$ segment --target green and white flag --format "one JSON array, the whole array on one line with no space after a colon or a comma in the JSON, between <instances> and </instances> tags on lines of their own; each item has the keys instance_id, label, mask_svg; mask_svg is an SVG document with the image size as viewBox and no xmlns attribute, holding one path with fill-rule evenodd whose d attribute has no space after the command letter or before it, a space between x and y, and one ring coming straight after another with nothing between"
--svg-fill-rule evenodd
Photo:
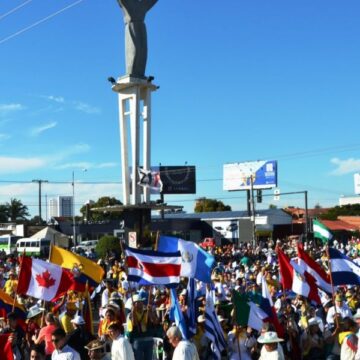
<instances>
[{"instance_id":1,"label":"green and white flag","mask_svg":"<svg viewBox=\"0 0 360 360\"><path fill-rule=\"evenodd\" d=\"M317 220L314 219L313 222L313 227L314 237L319 238L321 239L323 243L325 243L332 239L333 235L327 227Z\"/></svg>"}]
</instances>

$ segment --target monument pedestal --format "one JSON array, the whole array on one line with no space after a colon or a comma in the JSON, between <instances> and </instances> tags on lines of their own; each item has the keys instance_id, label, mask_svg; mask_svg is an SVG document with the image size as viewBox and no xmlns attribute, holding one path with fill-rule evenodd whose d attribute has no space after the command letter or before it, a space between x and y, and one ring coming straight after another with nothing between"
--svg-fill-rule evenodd
<instances>
[{"instance_id":1,"label":"monument pedestal","mask_svg":"<svg viewBox=\"0 0 360 360\"><path fill-rule=\"evenodd\" d=\"M112 86L112 90L118 94L120 135L121 149L121 160L123 195L123 201L124 205L138 205L143 202L150 203L150 189L144 186L144 198L141 202L141 195L142 187L138 185L139 178L138 169L141 165L145 170L151 170L151 93L157 90L158 86L154 85L147 78L137 78L130 76L119 77L116 83ZM141 140L143 152L142 159L142 164L140 164L140 146ZM141 133L141 118L143 132ZM127 137L130 133L130 139ZM131 150L130 154L128 149Z\"/></svg>"}]
</instances>

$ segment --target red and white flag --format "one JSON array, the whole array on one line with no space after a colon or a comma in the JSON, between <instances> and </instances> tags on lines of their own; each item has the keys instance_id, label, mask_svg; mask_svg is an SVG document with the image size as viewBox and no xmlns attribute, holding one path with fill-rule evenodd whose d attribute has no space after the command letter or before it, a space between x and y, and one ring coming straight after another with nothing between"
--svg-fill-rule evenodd
<instances>
[{"instance_id":1,"label":"red and white flag","mask_svg":"<svg viewBox=\"0 0 360 360\"><path fill-rule=\"evenodd\" d=\"M318 292L318 288L316 284L315 279L308 273L301 268L294 260L290 261L290 259L284 254L280 248L277 248L278 259L281 278L281 282L285 290L291 290L295 293L321 304L320 298Z\"/></svg>"},{"instance_id":2,"label":"red and white flag","mask_svg":"<svg viewBox=\"0 0 360 360\"><path fill-rule=\"evenodd\" d=\"M50 301L64 294L69 290L76 290L77 284L74 276L70 271L52 263L37 259L33 259L29 257L22 256L21 268L19 276L17 291L19 294L23 294L47 301Z\"/></svg>"},{"instance_id":3,"label":"red and white flag","mask_svg":"<svg viewBox=\"0 0 360 360\"><path fill-rule=\"evenodd\" d=\"M318 287L328 293L332 293L330 278L329 274L327 274L323 268L309 255L305 251L302 244L298 243L297 247L298 255L298 259L297 261L299 266L305 271L312 275Z\"/></svg>"},{"instance_id":4,"label":"red and white flag","mask_svg":"<svg viewBox=\"0 0 360 360\"><path fill-rule=\"evenodd\" d=\"M144 285L165 285L178 284L180 281L180 277L182 260L180 251L173 253L167 253L149 250L141 250L127 247L125 250L127 266L128 266L128 280L131 281L137 282Z\"/></svg>"}]
</instances>

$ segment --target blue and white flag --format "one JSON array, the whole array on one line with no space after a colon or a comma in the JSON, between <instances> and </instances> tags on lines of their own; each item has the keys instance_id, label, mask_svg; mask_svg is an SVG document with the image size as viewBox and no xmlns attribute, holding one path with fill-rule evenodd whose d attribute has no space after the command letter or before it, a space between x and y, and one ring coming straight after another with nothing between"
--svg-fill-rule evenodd
<instances>
[{"instance_id":1,"label":"blue and white flag","mask_svg":"<svg viewBox=\"0 0 360 360\"><path fill-rule=\"evenodd\" d=\"M181 265L181 276L190 278L194 278L205 283L211 283L211 273L215 265L215 258L193 242L174 237L164 236L160 236L158 243L158 251L167 252L173 252L180 251L182 260Z\"/></svg>"},{"instance_id":2,"label":"blue and white flag","mask_svg":"<svg viewBox=\"0 0 360 360\"><path fill-rule=\"evenodd\" d=\"M215 310L214 305L213 298L211 294L211 291L207 290L206 295L205 323L205 336L210 340L211 344L211 349L213 353L215 359L221 360L221 353L226 347L226 341L224 335L223 330L218 320Z\"/></svg>"},{"instance_id":3,"label":"blue and white flag","mask_svg":"<svg viewBox=\"0 0 360 360\"><path fill-rule=\"evenodd\" d=\"M171 306L169 312L169 317L171 321L175 321L176 326L178 327L181 332L182 336L183 339L188 340L189 338L188 328L186 322L185 318L181 310L180 306L178 302L176 290L175 288L171 288L170 290L170 294Z\"/></svg>"},{"instance_id":4,"label":"blue and white flag","mask_svg":"<svg viewBox=\"0 0 360 360\"><path fill-rule=\"evenodd\" d=\"M334 286L345 285L360 285L360 266L351 259L337 250L333 248L329 248L329 253L331 264L331 273Z\"/></svg>"}]
</instances>

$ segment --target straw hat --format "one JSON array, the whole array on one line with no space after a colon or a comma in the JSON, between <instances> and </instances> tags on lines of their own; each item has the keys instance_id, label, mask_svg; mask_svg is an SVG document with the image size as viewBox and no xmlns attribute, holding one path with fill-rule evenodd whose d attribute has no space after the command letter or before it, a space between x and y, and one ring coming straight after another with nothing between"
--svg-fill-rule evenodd
<instances>
[{"instance_id":1,"label":"straw hat","mask_svg":"<svg viewBox=\"0 0 360 360\"><path fill-rule=\"evenodd\" d=\"M318 327L319 323L318 320L315 318L310 318L308 321L308 325L311 326L317 325Z\"/></svg>"},{"instance_id":2,"label":"straw hat","mask_svg":"<svg viewBox=\"0 0 360 360\"><path fill-rule=\"evenodd\" d=\"M27 315L27 319L29 319L35 317L43 312L46 309L39 307L37 304L33 306L29 309L29 311Z\"/></svg>"},{"instance_id":3,"label":"straw hat","mask_svg":"<svg viewBox=\"0 0 360 360\"><path fill-rule=\"evenodd\" d=\"M205 316L203 315L199 315L197 318L197 322L200 323L206 322L205 321Z\"/></svg>"},{"instance_id":4,"label":"straw hat","mask_svg":"<svg viewBox=\"0 0 360 360\"><path fill-rule=\"evenodd\" d=\"M221 315L218 315L217 318L220 323L223 322L227 321L228 320Z\"/></svg>"},{"instance_id":5,"label":"straw hat","mask_svg":"<svg viewBox=\"0 0 360 360\"><path fill-rule=\"evenodd\" d=\"M145 297L144 299L141 295L137 294L134 294L136 295L133 295L132 299L133 303L137 302L141 302L145 301Z\"/></svg>"},{"instance_id":6,"label":"straw hat","mask_svg":"<svg viewBox=\"0 0 360 360\"><path fill-rule=\"evenodd\" d=\"M85 321L83 317L79 315L75 316L71 321L71 323L73 323L77 325L84 325L85 323Z\"/></svg>"},{"instance_id":7,"label":"straw hat","mask_svg":"<svg viewBox=\"0 0 360 360\"><path fill-rule=\"evenodd\" d=\"M279 338L278 337L277 333L272 331L267 331L269 332L265 332L262 336L259 337L257 341L260 343L265 344L275 343L283 341L283 339Z\"/></svg>"},{"instance_id":8,"label":"straw hat","mask_svg":"<svg viewBox=\"0 0 360 360\"><path fill-rule=\"evenodd\" d=\"M90 342L85 346L85 349L90 350L105 349L105 343L99 340L94 340Z\"/></svg>"},{"instance_id":9,"label":"straw hat","mask_svg":"<svg viewBox=\"0 0 360 360\"><path fill-rule=\"evenodd\" d=\"M360 308L358 308L356 312L353 316L354 321L355 320L359 320L360 318Z\"/></svg>"}]
</instances>

